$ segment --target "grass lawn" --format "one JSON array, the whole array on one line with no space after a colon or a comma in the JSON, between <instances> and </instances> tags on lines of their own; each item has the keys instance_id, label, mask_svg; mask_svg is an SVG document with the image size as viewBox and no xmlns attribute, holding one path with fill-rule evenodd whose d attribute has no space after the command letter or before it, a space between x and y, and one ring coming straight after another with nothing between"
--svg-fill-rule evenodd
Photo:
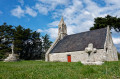
<instances>
[{"instance_id":1,"label":"grass lawn","mask_svg":"<svg viewBox=\"0 0 120 79\"><path fill-rule=\"evenodd\" d=\"M92 66L87 65L83 65L79 62L74 62L70 63L64 62L52 62L36 61L27 61L11 62L2 62L1 60L0 65L0 79L85 79L83 78L90 79L120 79L120 61L114 62L105 62L102 66L90 65Z\"/></svg>"}]
</instances>

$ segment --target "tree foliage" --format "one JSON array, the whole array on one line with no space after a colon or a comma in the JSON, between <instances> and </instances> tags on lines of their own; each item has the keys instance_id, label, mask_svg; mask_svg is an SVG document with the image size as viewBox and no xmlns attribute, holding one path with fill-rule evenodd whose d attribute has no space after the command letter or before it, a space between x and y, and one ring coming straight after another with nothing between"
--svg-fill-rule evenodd
<instances>
[{"instance_id":1,"label":"tree foliage","mask_svg":"<svg viewBox=\"0 0 120 79\"><path fill-rule=\"evenodd\" d=\"M14 29L11 28L14 26L8 25L5 23L4 24L0 26L0 59L3 58L5 58L5 55L11 51L10 46L11 42L12 44L13 37L13 33Z\"/></svg>"},{"instance_id":2,"label":"tree foliage","mask_svg":"<svg viewBox=\"0 0 120 79\"><path fill-rule=\"evenodd\" d=\"M20 25L16 27L11 26L13 25L7 25L5 22L4 24L0 26L0 59L2 59L6 57L7 55L7 54L11 53L11 46L13 41L14 41L15 49L14 48L15 53L19 55L20 59L39 59L44 58L45 52L47 51L51 44L51 41L49 40L49 36L47 35L41 37L40 35L41 34L35 31L33 31L30 29L29 28L27 29L24 28ZM42 41L43 39L43 43ZM44 50L46 51L43 51Z\"/></svg>"},{"instance_id":3,"label":"tree foliage","mask_svg":"<svg viewBox=\"0 0 120 79\"><path fill-rule=\"evenodd\" d=\"M50 46L52 42L50 41L49 40L49 36L47 34L44 36L42 36L43 42L43 51L46 52L47 52L47 51Z\"/></svg>"},{"instance_id":4,"label":"tree foliage","mask_svg":"<svg viewBox=\"0 0 120 79\"><path fill-rule=\"evenodd\" d=\"M43 51L41 56L43 57L41 58L45 58L45 54L49 48L52 43L53 42L49 41L49 36L47 34L44 36L42 36L43 43L42 47L42 51Z\"/></svg>"},{"instance_id":5,"label":"tree foliage","mask_svg":"<svg viewBox=\"0 0 120 79\"><path fill-rule=\"evenodd\" d=\"M98 29L107 27L109 24L110 28L110 29L114 29L116 32L120 32L120 18L111 16L109 15L108 15L104 17L98 17L94 19L94 26L89 29L91 30Z\"/></svg>"}]
</instances>

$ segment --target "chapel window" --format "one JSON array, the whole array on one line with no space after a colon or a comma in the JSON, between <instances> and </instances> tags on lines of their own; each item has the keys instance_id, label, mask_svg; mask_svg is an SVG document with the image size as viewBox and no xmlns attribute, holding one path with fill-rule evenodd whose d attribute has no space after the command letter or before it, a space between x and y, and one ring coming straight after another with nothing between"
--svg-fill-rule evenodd
<instances>
[{"instance_id":1,"label":"chapel window","mask_svg":"<svg viewBox=\"0 0 120 79\"><path fill-rule=\"evenodd\" d=\"M109 48L106 48L106 53L108 49Z\"/></svg>"}]
</instances>

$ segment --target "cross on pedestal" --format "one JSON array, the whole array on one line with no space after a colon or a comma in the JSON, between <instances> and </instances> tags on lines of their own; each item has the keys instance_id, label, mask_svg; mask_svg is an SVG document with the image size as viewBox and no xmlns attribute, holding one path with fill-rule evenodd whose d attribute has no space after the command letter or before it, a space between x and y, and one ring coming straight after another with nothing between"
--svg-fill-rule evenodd
<instances>
[{"instance_id":1,"label":"cross on pedestal","mask_svg":"<svg viewBox=\"0 0 120 79\"><path fill-rule=\"evenodd\" d=\"M96 48L93 48L93 44L91 43L87 45L89 46L85 48L85 52L88 53L88 61L91 62L92 60L95 61L94 57L94 53L97 51ZM91 56L93 56L93 59L91 59Z\"/></svg>"},{"instance_id":2,"label":"cross on pedestal","mask_svg":"<svg viewBox=\"0 0 120 79\"><path fill-rule=\"evenodd\" d=\"M18 61L18 57L17 59L16 54L14 54L14 42L11 47L12 51L12 54L8 54L10 55L3 61L6 62L11 62Z\"/></svg>"},{"instance_id":3,"label":"cross on pedestal","mask_svg":"<svg viewBox=\"0 0 120 79\"><path fill-rule=\"evenodd\" d=\"M14 43L11 47L12 50L12 54L14 54Z\"/></svg>"}]
</instances>

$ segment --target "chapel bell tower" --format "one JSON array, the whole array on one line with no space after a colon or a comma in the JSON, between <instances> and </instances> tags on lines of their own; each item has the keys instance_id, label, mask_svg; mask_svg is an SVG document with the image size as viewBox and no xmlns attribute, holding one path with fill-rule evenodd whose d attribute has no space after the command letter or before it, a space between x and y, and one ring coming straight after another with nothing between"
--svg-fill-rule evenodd
<instances>
[{"instance_id":1,"label":"chapel bell tower","mask_svg":"<svg viewBox=\"0 0 120 79\"><path fill-rule=\"evenodd\" d=\"M60 22L58 26L58 37L59 35L60 39L64 39L62 38L67 35L67 28L65 22L64 24L64 20L63 17L62 17Z\"/></svg>"}]
</instances>

